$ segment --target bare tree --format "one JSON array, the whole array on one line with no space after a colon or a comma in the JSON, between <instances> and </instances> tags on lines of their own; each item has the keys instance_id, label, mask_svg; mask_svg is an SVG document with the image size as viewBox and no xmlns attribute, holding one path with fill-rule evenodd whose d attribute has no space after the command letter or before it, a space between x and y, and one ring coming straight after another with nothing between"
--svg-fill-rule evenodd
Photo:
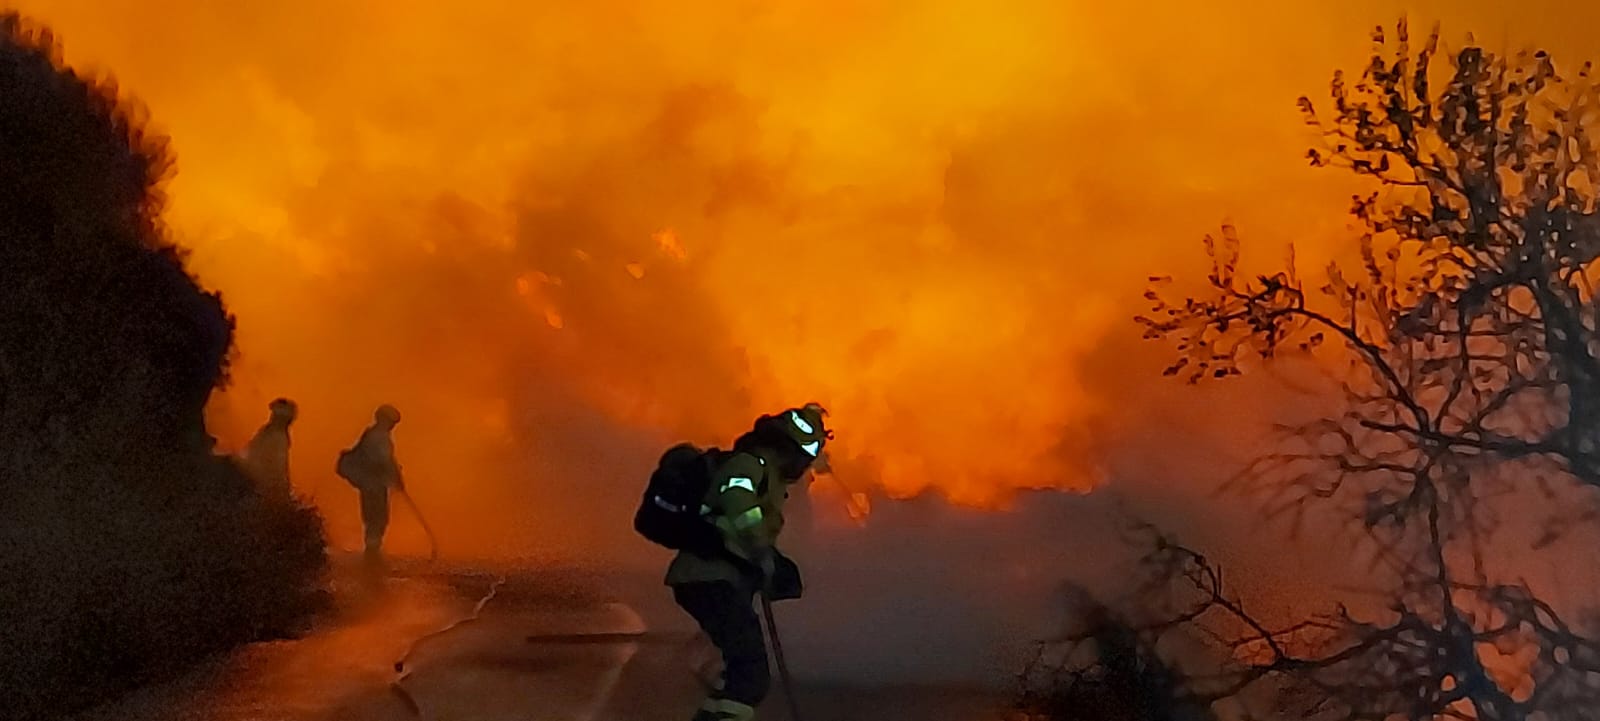
<instances>
[{"instance_id":1,"label":"bare tree","mask_svg":"<svg viewBox=\"0 0 1600 721\"><path fill-rule=\"evenodd\" d=\"M1209 295L1170 302L1152 288L1153 314L1140 318L1151 337L1176 338L1181 355L1168 371L1195 380L1239 374L1247 361L1306 352L1334 338L1352 370L1344 378L1346 413L1289 433L1310 440L1304 453L1277 455L1267 462L1305 470L1293 487L1299 498L1331 498L1353 481L1365 486L1366 520L1396 519L1426 509L1430 495L1470 506L1464 483L1517 477L1537 481L1562 479L1600 487L1600 339L1589 268L1600 254L1600 165L1589 126L1596 122L1600 99L1586 64L1574 80L1565 79L1543 51L1505 59L1472 45L1459 51L1447 73L1436 66L1437 29L1414 55L1402 21L1391 58L1379 51L1354 86L1337 72L1332 83L1333 114L1319 114L1305 97L1299 104L1324 140L1308 154L1313 165L1344 168L1375 181L1373 192L1353 198L1353 215L1363 227L1357 268L1335 261L1315 296L1307 290L1292 262L1278 272L1246 278L1239 271L1239 241L1231 227L1205 243L1213 262ZM1381 27L1374 40L1386 47Z\"/></svg>"},{"instance_id":2,"label":"bare tree","mask_svg":"<svg viewBox=\"0 0 1600 721\"><path fill-rule=\"evenodd\" d=\"M1269 512L1297 516L1329 499L1367 537L1396 581L1386 617L1360 620L1344 609L1285 629L1267 629L1226 593L1218 569L1175 543L1157 544L1173 577L1198 596L1196 605L1173 619L1209 627L1226 654L1214 678L1189 677L1183 692L1201 700L1225 699L1272 678L1285 712L1337 719L1585 719L1600 718L1600 646L1573 628L1525 585L1490 582L1482 551L1496 527L1482 500L1500 492L1600 485L1600 312L1588 273L1600 253L1600 168L1590 127L1600 119L1600 98L1586 65L1569 79L1544 51L1504 57L1469 44L1445 64L1436 62L1441 38L1436 28L1414 53L1404 20L1393 40L1379 27L1372 61L1353 83L1337 72L1331 86L1332 112L1320 112L1304 97L1299 104L1321 141L1307 156L1314 166L1344 168L1372 181L1372 192L1354 197L1351 211L1364 232L1350 259L1330 263L1319 289L1308 291L1293 261L1266 275L1240 271L1240 243L1232 227L1205 241L1213 267L1204 294L1168 300L1168 278L1153 277L1146 337L1175 340L1180 354L1167 372L1193 382L1236 375L1287 356L1310 356L1333 373L1344 394L1337 415L1283 428L1284 448L1250 466L1240 480L1270 498Z\"/></svg>"}]
</instances>

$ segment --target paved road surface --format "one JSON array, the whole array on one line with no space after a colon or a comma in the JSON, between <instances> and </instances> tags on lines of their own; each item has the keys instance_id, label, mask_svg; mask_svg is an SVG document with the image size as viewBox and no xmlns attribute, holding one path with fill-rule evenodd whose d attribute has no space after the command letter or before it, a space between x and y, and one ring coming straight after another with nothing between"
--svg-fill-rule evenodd
<instances>
[{"instance_id":1,"label":"paved road surface","mask_svg":"<svg viewBox=\"0 0 1600 721\"><path fill-rule=\"evenodd\" d=\"M470 569L400 561L385 579L363 581L347 560L336 564L338 613L304 639L255 645L206 664L183 677L76 716L73 721L675 721L688 719L703 693L685 658L711 651L678 618L664 592L645 599L618 590L619 582L578 572ZM991 695L954 689L809 687L798 692L805 721L986 721L996 701ZM573 643L572 634L634 634L648 631L641 642ZM763 707L762 719L787 719L782 698L776 695ZM529 635L546 640L529 644Z\"/></svg>"}]
</instances>

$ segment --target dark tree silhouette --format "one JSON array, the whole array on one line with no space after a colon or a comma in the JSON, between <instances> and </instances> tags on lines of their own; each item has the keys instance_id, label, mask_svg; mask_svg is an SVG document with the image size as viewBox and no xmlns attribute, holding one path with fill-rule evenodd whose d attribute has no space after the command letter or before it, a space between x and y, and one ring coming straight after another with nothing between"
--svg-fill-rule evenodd
<instances>
[{"instance_id":1,"label":"dark tree silhouette","mask_svg":"<svg viewBox=\"0 0 1600 721\"><path fill-rule=\"evenodd\" d=\"M1231 226L1205 244L1213 263L1207 292L1171 301L1163 294L1170 278L1152 278L1153 314L1139 318L1150 338L1176 340L1179 356L1167 372L1192 382L1233 376L1289 356L1311 356L1337 379L1345 395L1338 415L1284 428L1284 450L1261 459L1239 476L1246 489L1267 494L1269 512L1299 515L1313 508L1344 514L1365 538L1393 582L1387 612L1363 619L1344 609L1285 628L1267 628L1226 592L1219 570L1197 553L1164 539L1155 543L1156 576L1179 584L1166 598L1192 598L1190 605L1149 623L1147 635L1176 622L1214 640L1216 674L1186 674L1175 695L1207 703L1259 691L1276 700L1273 713L1316 719L1600 719L1600 647L1524 585L1491 582L1482 551L1497 529L1483 499L1507 491L1599 485L1600 315L1588 274L1600 251L1600 167L1590 129L1600 105L1587 65L1568 79L1543 52L1504 57L1469 44L1441 68L1437 30L1414 52L1403 20L1393 41L1379 27L1372 61L1354 83L1336 72L1331 88L1332 112L1320 113L1303 97L1299 103L1322 143L1307 156L1314 166L1344 168L1372 181L1372 192L1353 198L1352 212L1364 231L1350 261L1334 261L1317 293L1308 292L1294 264L1253 277L1240 271L1240 242Z\"/></svg>"},{"instance_id":2,"label":"dark tree silhouette","mask_svg":"<svg viewBox=\"0 0 1600 721\"><path fill-rule=\"evenodd\" d=\"M1600 313L1589 277L1600 250L1600 164L1591 130L1600 101L1586 63L1574 79L1563 78L1545 52L1500 57L1472 45L1458 52L1448 72L1436 66L1437 30L1413 56L1403 22L1392 58L1379 53L1354 85L1335 73L1332 116L1318 114L1305 97L1299 104L1325 141L1308 155L1313 165L1346 168L1375 182L1372 193L1353 198L1353 215L1363 227L1357 268L1334 262L1317 294L1308 293L1294 266L1252 279L1239 273L1239 242L1232 228L1205 242L1213 261L1210 295L1168 302L1153 288L1154 314L1141 319L1152 337L1177 338L1182 355L1168 371L1191 380L1237 375L1250 358L1270 360L1336 340L1352 371L1343 377L1347 409L1341 416L1291 430L1289 436L1311 441L1302 453L1265 458L1263 465L1294 472L1288 501L1361 493L1366 521L1399 520L1425 511L1434 497L1462 515L1488 485L1557 479L1600 487Z\"/></svg>"},{"instance_id":3,"label":"dark tree silhouette","mask_svg":"<svg viewBox=\"0 0 1600 721\"><path fill-rule=\"evenodd\" d=\"M148 130L143 114L108 81L85 77L67 68L49 31L14 14L0 12L0 580L0 675L7 691L0 717L48 717L235 643L286 630L315 608L324 557L320 520L308 507L263 502L229 460L212 455L202 413L210 393L224 381L234 324L217 294L205 292L184 267L184 256L161 225L162 184L173 168L165 137Z\"/></svg>"},{"instance_id":4,"label":"dark tree silhouette","mask_svg":"<svg viewBox=\"0 0 1600 721\"><path fill-rule=\"evenodd\" d=\"M1600 645L1578 633L1523 586L1455 584L1419 569L1404 575L1384 619L1362 621L1343 608L1277 629L1262 622L1224 584L1221 568L1204 556L1145 524L1138 527L1149 548L1135 586L1114 604L1119 610L1093 603L1074 633L1040 644L1038 656L1024 672L1020 708L1022 718L1153 721L1217 718L1211 708L1224 699L1241 702L1248 716L1361 721L1460 719L1545 719L1587 721L1600 718ZM1179 633L1200 649L1187 651L1188 666L1178 663L1162 642ZM1087 642L1096 648L1086 660L1074 651Z\"/></svg>"}]
</instances>

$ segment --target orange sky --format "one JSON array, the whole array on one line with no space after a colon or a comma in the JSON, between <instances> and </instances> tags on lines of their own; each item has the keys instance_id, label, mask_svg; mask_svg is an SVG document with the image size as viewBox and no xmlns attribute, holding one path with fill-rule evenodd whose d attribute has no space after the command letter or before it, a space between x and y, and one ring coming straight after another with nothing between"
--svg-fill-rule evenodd
<instances>
[{"instance_id":1,"label":"orange sky","mask_svg":"<svg viewBox=\"0 0 1600 721\"><path fill-rule=\"evenodd\" d=\"M817 399L832 409L841 478L903 497L932 487L967 505L1003 505L1012 488L1094 488L1126 453L1181 453L1188 435L1129 444L1122 436L1165 415L1151 399L1184 392L1154 375L1162 349L1133 342L1145 275L1198 269L1200 236L1229 218L1271 258L1274 243L1302 242L1308 266L1345 234L1346 180L1305 167L1296 96L1323 97L1331 70L1364 62L1367 30L1407 9L1492 42L1537 39L1563 56L1593 57L1599 8L1556 12L1564 3L1415 2L1266 3L930 2L419 2L143 0L22 0L20 7L57 29L73 63L111 71L173 138L180 164L167 217L205 283L222 291L240 323L234 387L214 403L215 431L229 447L243 442L277 394L300 401L295 483L316 498L344 500L349 491L331 473L332 451L354 439L378 402L394 402L407 415L398 439L419 502L449 520L459 548L551 547L629 512L653 456L672 438L726 442L757 413ZM353 538L351 503L324 503L338 538Z\"/></svg>"}]
</instances>

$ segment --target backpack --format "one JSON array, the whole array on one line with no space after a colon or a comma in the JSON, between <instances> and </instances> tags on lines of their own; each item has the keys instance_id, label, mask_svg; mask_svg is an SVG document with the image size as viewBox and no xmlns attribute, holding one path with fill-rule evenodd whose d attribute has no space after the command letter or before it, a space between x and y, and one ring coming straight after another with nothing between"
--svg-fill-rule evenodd
<instances>
[{"instance_id":1,"label":"backpack","mask_svg":"<svg viewBox=\"0 0 1600 721\"><path fill-rule=\"evenodd\" d=\"M691 552L705 557L715 557L725 552L721 532L702 513L702 507L711 485L715 465L725 453L714 448L703 451L690 444L684 443L672 447L663 454L651 475L634 518L634 529L641 535L655 544L674 550Z\"/></svg>"},{"instance_id":2,"label":"backpack","mask_svg":"<svg viewBox=\"0 0 1600 721\"><path fill-rule=\"evenodd\" d=\"M364 475L361 466L363 461L354 447L340 451L335 469L337 475L345 480L352 486L360 489L361 485L356 479Z\"/></svg>"}]
</instances>

